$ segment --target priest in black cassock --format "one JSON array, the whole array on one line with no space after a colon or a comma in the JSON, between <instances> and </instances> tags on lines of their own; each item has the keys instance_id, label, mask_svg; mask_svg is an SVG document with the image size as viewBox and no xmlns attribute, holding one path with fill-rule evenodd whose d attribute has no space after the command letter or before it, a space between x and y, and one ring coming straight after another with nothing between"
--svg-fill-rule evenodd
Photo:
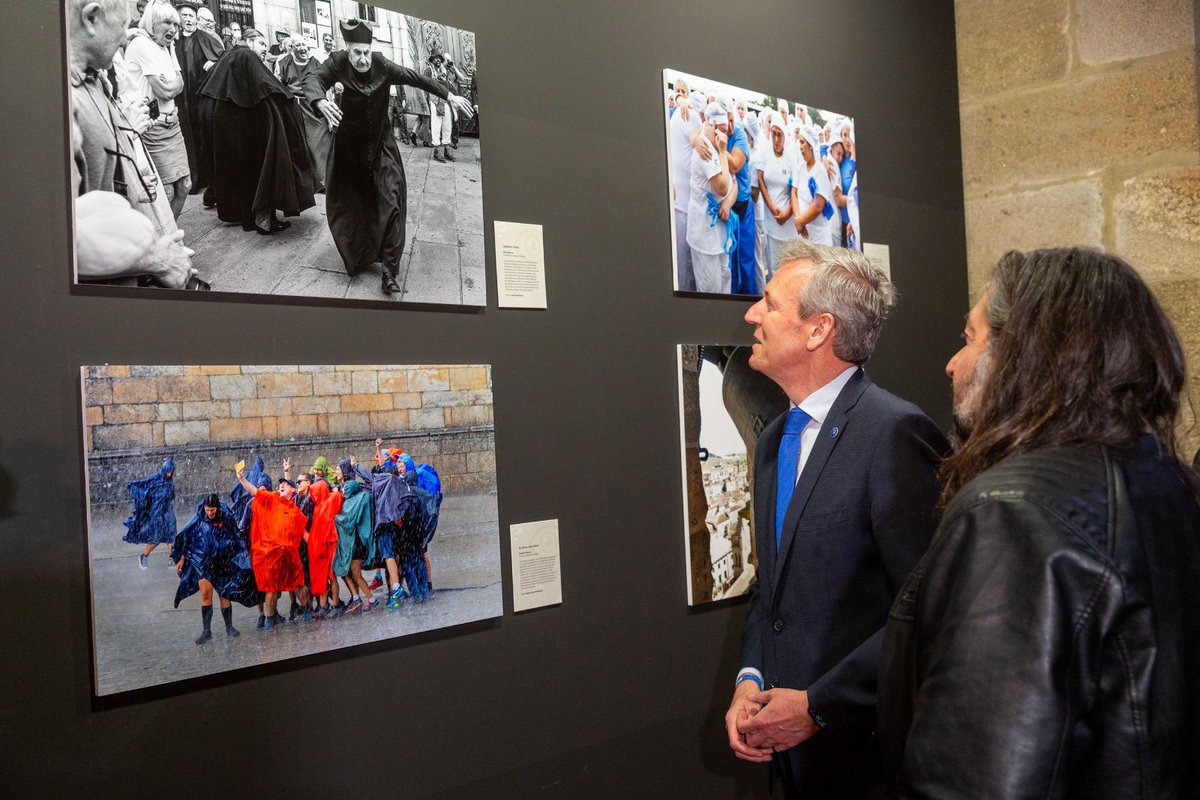
<instances>
[{"instance_id":1,"label":"priest in black cassock","mask_svg":"<svg viewBox=\"0 0 1200 800\"><path fill-rule=\"evenodd\" d=\"M388 111L391 85L410 85L445 99L463 113L474 113L468 100L450 93L446 87L373 52L371 25L358 19L339 23L348 50L335 52L316 70L308 73L303 81L308 102L337 128L327 166L326 183L326 207L330 228L347 271L351 276L379 261L383 265L382 291L389 295L399 290L396 280L406 235L407 187L400 153L392 132ZM339 102L326 99L327 90L341 86Z\"/></svg>"},{"instance_id":2,"label":"priest in black cassock","mask_svg":"<svg viewBox=\"0 0 1200 800\"><path fill-rule=\"evenodd\" d=\"M183 90L175 99L180 107L179 118L186 147L192 182L191 194L204 193L203 203L207 207L212 207L215 203L211 186L211 172L207 138L199 119L200 87L210 70L224 50L224 44L218 37L199 27L197 13L199 6L196 0L179 0L178 9L182 25L182 35L175 38L175 50L182 72Z\"/></svg>"}]
</instances>

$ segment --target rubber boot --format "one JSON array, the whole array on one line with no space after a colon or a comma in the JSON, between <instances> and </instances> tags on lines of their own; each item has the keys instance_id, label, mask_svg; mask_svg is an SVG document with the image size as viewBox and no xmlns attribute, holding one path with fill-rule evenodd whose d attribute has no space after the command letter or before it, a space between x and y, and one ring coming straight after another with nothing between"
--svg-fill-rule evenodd
<instances>
[{"instance_id":1,"label":"rubber boot","mask_svg":"<svg viewBox=\"0 0 1200 800\"><path fill-rule=\"evenodd\" d=\"M221 613L224 623L227 637L230 638L236 637L240 635L240 633L237 629L233 627L232 620L232 606L221 608Z\"/></svg>"},{"instance_id":2,"label":"rubber boot","mask_svg":"<svg viewBox=\"0 0 1200 800\"><path fill-rule=\"evenodd\" d=\"M204 644L212 639L211 628L211 622L213 613L213 609L211 605L201 606L203 630L202 634L197 638L195 643L198 645Z\"/></svg>"}]
</instances>

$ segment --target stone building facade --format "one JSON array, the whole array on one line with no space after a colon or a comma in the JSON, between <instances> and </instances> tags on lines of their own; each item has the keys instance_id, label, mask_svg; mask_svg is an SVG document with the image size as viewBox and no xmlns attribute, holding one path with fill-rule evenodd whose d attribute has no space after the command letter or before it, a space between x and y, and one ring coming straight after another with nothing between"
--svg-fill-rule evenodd
<instances>
[{"instance_id":1,"label":"stone building facade","mask_svg":"<svg viewBox=\"0 0 1200 800\"><path fill-rule=\"evenodd\" d=\"M1192 366L1190 396L1200 398L1200 251L1200 112L1195 5L1191 0L1025 0L955 0L965 206L971 298L979 296L989 268L1006 250L1075 244L1105 249L1127 259L1149 282L1177 326ZM1200 433L1185 416L1183 445L1190 456L1200 444Z\"/></svg>"},{"instance_id":2,"label":"stone building facade","mask_svg":"<svg viewBox=\"0 0 1200 800\"><path fill-rule=\"evenodd\" d=\"M396 63L420 70L431 51L443 52L451 57L470 81L477 69L474 33L457 29L429 20L424 20L393 10L351 0L196 0L213 11L219 35L233 21L244 29L252 27L264 33L271 44L275 43L277 34L308 35L320 42L323 34L332 33L337 49L345 48L338 27L339 20L364 19L373 25L377 50ZM136 18L137 6L145 0L128 0L132 12Z\"/></svg>"},{"instance_id":3,"label":"stone building facade","mask_svg":"<svg viewBox=\"0 0 1200 800\"><path fill-rule=\"evenodd\" d=\"M292 475L307 469L320 454L332 461L352 455L369 468L376 435L437 468L448 492L491 491L496 487L491 372L487 365L384 366L96 366L83 368L84 428L93 503L124 503L124 484L153 472L168 455L177 461L177 492L188 495L223 489L233 481L230 465L262 455L273 478L282 475L279 466L285 457L293 461Z\"/></svg>"}]
</instances>

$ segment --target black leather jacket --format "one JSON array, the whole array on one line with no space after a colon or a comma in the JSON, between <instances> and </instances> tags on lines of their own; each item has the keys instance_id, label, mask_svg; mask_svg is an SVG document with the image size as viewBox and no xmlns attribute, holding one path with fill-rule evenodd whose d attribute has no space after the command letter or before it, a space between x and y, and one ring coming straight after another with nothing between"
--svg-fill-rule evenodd
<instances>
[{"instance_id":1,"label":"black leather jacket","mask_svg":"<svg viewBox=\"0 0 1200 800\"><path fill-rule=\"evenodd\" d=\"M1115 449L1094 445L1047 449L1006 459L971 482L950 502L929 549L907 581L890 612L882 653L879 693L879 734L893 791L900 797L977 798L1200 798L1200 510L1182 467L1161 454L1156 440L1148 436L1131 448Z\"/></svg>"}]
</instances>

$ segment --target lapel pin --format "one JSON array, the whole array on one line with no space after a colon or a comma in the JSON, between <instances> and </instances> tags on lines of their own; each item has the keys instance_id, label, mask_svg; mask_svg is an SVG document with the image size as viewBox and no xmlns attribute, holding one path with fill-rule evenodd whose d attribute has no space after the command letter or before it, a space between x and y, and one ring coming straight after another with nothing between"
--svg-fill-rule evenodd
<instances>
[{"instance_id":1,"label":"lapel pin","mask_svg":"<svg viewBox=\"0 0 1200 800\"><path fill-rule=\"evenodd\" d=\"M838 434L839 433L839 429L836 425L831 429L830 434L831 438L835 438Z\"/></svg>"}]
</instances>

